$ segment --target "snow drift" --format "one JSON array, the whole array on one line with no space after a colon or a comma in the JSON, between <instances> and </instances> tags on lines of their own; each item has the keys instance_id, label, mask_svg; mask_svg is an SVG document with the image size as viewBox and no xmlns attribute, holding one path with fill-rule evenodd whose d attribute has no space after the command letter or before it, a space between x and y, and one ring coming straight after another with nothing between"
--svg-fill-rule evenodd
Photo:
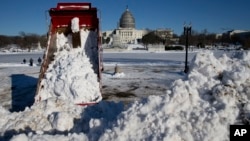
<instances>
[{"instance_id":1,"label":"snow drift","mask_svg":"<svg viewBox=\"0 0 250 141\"><path fill-rule=\"evenodd\" d=\"M250 70L250 54L237 54L236 58L231 59L225 55L217 60L214 56L212 52L200 52L194 59L191 64L191 70L187 77L187 80L178 80L174 82L171 89L167 91L167 95L162 97L156 96L151 96L143 102L136 102L127 110L122 113L111 130L107 130L101 139L104 140L117 140L123 138L126 140L144 139L149 140L194 140L198 141L203 140L216 140L220 141L229 139L229 124L249 124L250 112L249 93L250 79L249 74Z\"/></svg>"},{"instance_id":2,"label":"snow drift","mask_svg":"<svg viewBox=\"0 0 250 141\"><path fill-rule=\"evenodd\" d=\"M229 125L234 124L249 124L250 112L250 105L249 101L250 95L250 62L250 52L236 54L231 57L224 55L218 59L214 57L213 52L205 51L197 54L190 65L190 71L185 80L176 80L167 92L165 96L151 96L144 100L135 102L126 109L123 110L123 104L103 101L93 106L85 107L78 107L66 101L55 99L48 99L40 103L36 104L22 112L16 113L11 113L2 108L0 111L1 120L0 125L0 131L5 138L10 138L13 140L51 140L55 139L70 140L178 140L194 141L207 140L219 140L217 141L229 140ZM13 131L11 135L9 131Z\"/></svg>"}]
</instances>

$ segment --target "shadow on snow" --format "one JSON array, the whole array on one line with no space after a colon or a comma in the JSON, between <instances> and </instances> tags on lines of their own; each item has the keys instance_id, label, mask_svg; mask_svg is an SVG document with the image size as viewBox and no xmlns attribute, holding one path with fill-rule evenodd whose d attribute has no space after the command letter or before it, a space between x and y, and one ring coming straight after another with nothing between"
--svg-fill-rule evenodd
<instances>
[{"instance_id":1,"label":"shadow on snow","mask_svg":"<svg viewBox=\"0 0 250 141\"><path fill-rule=\"evenodd\" d=\"M12 112L16 112L23 111L28 105L28 107L32 106L34 102L34 98L36 90L37 82L37 78L32 77L22 74L15 74L11 75L11 86L12 94L11 92L12 97L11 102L11 107L10 111Z\"/></svg>"}]
</instances>

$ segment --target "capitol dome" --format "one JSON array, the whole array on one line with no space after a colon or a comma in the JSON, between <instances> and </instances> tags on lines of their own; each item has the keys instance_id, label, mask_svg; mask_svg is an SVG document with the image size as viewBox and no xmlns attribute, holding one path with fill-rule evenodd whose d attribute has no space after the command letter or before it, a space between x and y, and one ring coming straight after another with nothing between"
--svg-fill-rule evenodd
<instances>
[{"instance_id":1,"label":"capitol dome","mask_svg":"<svg viewBox=\"0 0 250 141\"><path fill-rule=\"evenodd\" d=\"M135 20L133 16L129 10L128 11L128 7L126 10L122 15L120 19L120 28L135 28Z\"/></svg>"}]
</instances>

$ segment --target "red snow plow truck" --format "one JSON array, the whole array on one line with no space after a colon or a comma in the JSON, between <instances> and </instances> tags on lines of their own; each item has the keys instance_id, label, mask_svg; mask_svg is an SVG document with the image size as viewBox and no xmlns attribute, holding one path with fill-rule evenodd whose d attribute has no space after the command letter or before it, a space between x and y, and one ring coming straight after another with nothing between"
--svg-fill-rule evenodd
<instances>
[{"instance_id":1,"label":"red snow plow truck","mask_svg":"<svg viewBox=\"0 0 250 141\"><path fill-rule=\"evenodd\" d=\"M57 7L49 9L49 14L51 18L48 34L48 40L41 67L36 91L35 102L45 100L51 97L58 97L64 99L72 100L73 103L80 105L86 105L99 102L101 99L100 91L101 87L101 82L102 58L100 46L101 45L100 34L99 21L98 17L97 8L92 7L90 3L58 3ZM59 66L56 64L62 64L66 62L68 56L72 62L75 56L80 56L77 54L82 54L81 58L85 56L90 63L92 71L96 75L95 80L98 84L96 92L86 90L90 87L97 84L90 84L86 85L92 81L93 77L89 78L89 80L85 77L90 76L90 72L83 74L87 69L83 68L90 65L81 63L81 61L77 61L77 65L76 67L80 68L76 76L60 81L65 77L72 76L73 74L52 73L54 68L54 70L60 68L64 70L71 69L72 71L73 62L71 68ZM57 84L59 80L61 85L63 81L63 88L59 93L53 88L58 87L59 83ZM61 54L62 51L66 52L66 56ZM75 55L71 52L76 52L77 49L78 53ZM75 87L72 87L72 83L74 83ZM78 87L77 80L80 83ZM82 82L87 80L86 84ZM60 58L65 58L61 61ZM77 77L76 81L73 79ZM81 73L83 76L79 76ZM50 80L52 80L52 75L54 81ZM71 91L67 91L68 88ZM84 59L80 58L82 59L84 63ZM82 66L83 70L82 68L78 66ZM66 73L69 71L64 71ZM62 75L65 75L63 78Z\"/></svg>"}]
</instances>

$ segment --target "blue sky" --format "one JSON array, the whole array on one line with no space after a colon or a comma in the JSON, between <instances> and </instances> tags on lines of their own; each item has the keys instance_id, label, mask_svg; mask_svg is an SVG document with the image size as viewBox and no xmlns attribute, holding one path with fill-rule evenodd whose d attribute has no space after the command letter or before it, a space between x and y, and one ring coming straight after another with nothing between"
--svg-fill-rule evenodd
<instances>
[{"instance_id":1,"label":"blue sky","mask_svg":"<svg viewBox=\"0 0 250 141\"><path fill-rule=\"evenodd\" d=\"M205 29L209 32L218 33L224 32L223 28L228 30L235 29L250 30L250 0L83 0L78 0L78 2L91 2L93 6L98 8L101 12L101 23L102 31L115 29L116 27L121 15L125 10L127 5L135 18L137 30L147 28L151 29L162 28L171 28L174 32L179 35L183 32L183 26L184 22L188 23L192 22L192 28L199 32ZM57 2L76 2L73 0L1 0L0 9L0 35L17 35L22 31L28 33L45 34L48 29L48 24L46 21L46 10L56 6Z\"/></svg>"}]
</instances>

